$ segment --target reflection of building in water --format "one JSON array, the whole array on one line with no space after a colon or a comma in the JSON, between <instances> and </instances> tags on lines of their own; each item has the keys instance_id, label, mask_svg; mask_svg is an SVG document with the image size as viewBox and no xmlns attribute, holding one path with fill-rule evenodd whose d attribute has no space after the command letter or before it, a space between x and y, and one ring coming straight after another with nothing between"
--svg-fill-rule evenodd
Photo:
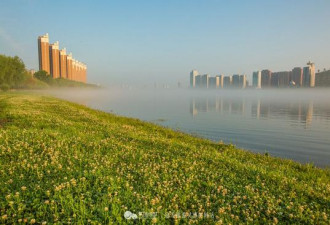
<instances>
[{"instance_id":1,"label":"reflection of building in water","mask_svg":"<svg viewBox=\"0 0 330 225\"><path fill-rule=\"evenodd\" d=\"M198 114L198 112L196 108L196 106L195 99L192 99L190 103L190 113L194 116Z\"/></svg>"},{"instance_id":2,"label":"reflection of building in water","mask_svg":"<svg viewBox=\"0 0 330 225\"><path fill-rule=\"evenodd\" d=\"M208 105L207 111L218 112L221 110L221 105L222 103L221 98L217 97L213 98L207 98L207 107Z\"/></svg>"},{"instance_id":3,"label":"reflection of building in water","mask_svg":"<svg viewBox=\"0 0 330 225\"><path fill-rule=\"evenodd\" d=\"M313 103L311 100L308 104L302 105L303 109L301 110L302 114L300 115L302 115L302 119L306 124L306 126L310 125L312 123L313 111Z\"/></svg>"},{"instance_id":4,"label":"reflection of building in water","mask_svg":"<svg viewBox=\"0 0 330 225\"><path fill-rule=\"evenodd\" d=\"M230 101L231 105L231 112L234 113L242 113L242 115L245 111L245 104L244 100L240 99L241 100L232 100Z\"/></svg>"},{"instance_id":5,"label":"reflection of building in water","mask_svg":"<svg viewBox=\"0 0 330 225\"><path fill-rule=\"evenodd\" d=\"M227 96L216 96L212 97L199 97L191 98L190 103L190 112L194 117L199 113L207 113L214 112L223 114L242 115L247 115L249 114L256 119L268 118L280 121L287 121L290 123L297 121L302 123L307 127L311 125L313 119L325 118L328 121L330 117L330 105L323 102L316 103L311 100L307 101L300 101L274 100L266 98L265 99L261 98L252 100L248 98L238 98Z\"/></svg>"},{"instance_id":6,"label":"reflection of building in water","mask_svg":"<svg viewBox=\"0 0 330 225\"><path fill-rule=\"evenodd\" d=\"M268 118L270 117L282 119L285 116L289 117L291 121L292 120L300 121L306 125L310 125L312 121L313 115L313 101L305 102L296 102L290 103L286 102L271 102L268 100L263 100L259 99L251 102L251 115L257 119L262 118Z\"/></svg>"},{"instance_id":7,"label":"reflection of building in water","mask_svg":"<svg viewBox=\"0 0 330 225\"><path fill-rule=\"evenodd\" d=\"M251 115L257 118L258 120L260 117L260 110L261 102L259 98L257 101L253 101L251 105Z\"/></svg>"},{"instance_id":8,"label":"reflection of building in water","mask_svg":"<svg viewBox=\"0 0 330 225\"><path fill-rule=\"evenodd\" d=\"M231 101L228 99L223 99L223 106L222 111L227 113L231 113L232 109Z\"/></svg>"},{"instance_id":9,"label":"reflection of building in water","mask_svg":"<svg viewBox=\"0 0 330 225\"><path fill-rule=\"evenodd\" d=\"M241 114L245 113L246 103L244 99L232 99L219 97L207 98L208 97L203 98L199 97L201 98L192 98L190 104L190 113L194 116L198 114L200 112L210 112L229 113Z\"/></svg>"},{"instance_id":10,"label":"reflection of building in water","mask_svg":"<svg viewBox=\"0 0 330 225\"><path fill-rule=\"evenodd\" d=\"M330 104L326 103L325 105L324 102L314 102L313 105L313 111L316 116L317 114L317 117L322 118L320 119L325 118L328 122L330 118Z\"/></svg>"},{"instance_id":11,"label":"reflection of building in water","mask_svg":"<svg viewBox=\"0 0 330 225\"><path fill-rule=\"evenodd\" d=\"M199 111L200 112L208 112L209 108L208 106L208 102L207 98L202 100L198 98L192 98L190 102L190 111L192 115L197 115Z\"/></svg>"}]
</instances>

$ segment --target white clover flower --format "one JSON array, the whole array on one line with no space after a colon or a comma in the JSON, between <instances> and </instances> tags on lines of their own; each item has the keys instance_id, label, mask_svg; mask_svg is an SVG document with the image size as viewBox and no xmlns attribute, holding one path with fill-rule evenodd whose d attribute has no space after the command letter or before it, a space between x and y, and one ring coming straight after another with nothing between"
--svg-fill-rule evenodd
<instances>
[{"instance_id":1,"label":"white clover flower","mask_svg":"<svg viewBox=\"0 0 330 225\"><path fill-rule=\"evenodd\" d=\"M131 219L132 213L133 212L127 211L124 213L124 217L127 219Z\"/></svg>"}]
</instances>

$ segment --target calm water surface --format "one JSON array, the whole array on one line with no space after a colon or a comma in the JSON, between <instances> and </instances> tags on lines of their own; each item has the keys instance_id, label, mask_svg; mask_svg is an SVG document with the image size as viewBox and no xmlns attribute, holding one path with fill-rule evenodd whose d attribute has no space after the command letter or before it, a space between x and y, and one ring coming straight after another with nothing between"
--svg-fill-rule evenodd
<instances>
[{"instance_id":1,"label":"calm water surface","mask_svg":"<svg viewBox=\"0 0 330 225\"><path fill-rule=\"evenodd\" d=\"M318 90L314 89L308 90L289 89L269 90L199 90L171 89L152 89L148 90L130 89L109 89L111 90L69 91L55 91L50 94L80 103L96 109L125 116L137 118L159 124L216 141L222 141L226 143L231 143L254 152L262 153L266 152L274 156L291 159L305 163L310 162L322 167L330 167L330 90Z\"/></svg>"}]
</instances>

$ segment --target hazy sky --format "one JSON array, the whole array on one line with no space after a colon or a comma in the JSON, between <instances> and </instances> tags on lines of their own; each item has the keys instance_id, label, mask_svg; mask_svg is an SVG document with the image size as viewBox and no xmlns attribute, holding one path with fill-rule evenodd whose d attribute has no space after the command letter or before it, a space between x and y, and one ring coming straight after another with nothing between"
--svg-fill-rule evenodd
<instances>
[{"instance_id":1,"label":"hazy sky","mask_svg":"<svg viewBox=\"0 0 330 225\"><path fill-rule=\"evenodd\" d=\"M243 0L239 1L193 0L157 0L79 1L58 0L54 1L38 0L0 0L0 54L21 56L28 68L38 69L37 46L37 36L49 32L51 42L60 41L60 48L65 47L77 59L88 64L88 82L107 84L134 83L165 83L174 84L179 81L188 85L189 71L194 68L202 73L231 75L237 73L244 73L250 76L254 70L269 68L273 71L291 70L295 66L304 66L308 60L315 61L317 69L330 68L330 0Z\"/></svg>"}]
</instances>

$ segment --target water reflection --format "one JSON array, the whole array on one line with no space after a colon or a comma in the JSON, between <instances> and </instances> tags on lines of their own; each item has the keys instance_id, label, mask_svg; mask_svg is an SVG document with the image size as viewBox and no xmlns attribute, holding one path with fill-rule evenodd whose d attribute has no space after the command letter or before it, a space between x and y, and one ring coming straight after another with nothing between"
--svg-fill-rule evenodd
<instances>
[{"instance_id":1,"label":"water reflection","mask_svg":"<svg viewBox=\"0 0 330 225\"><path fill-rule=\"evenodd\" d=\"M231 114L231 113L238 114L244 114L246 106L246 102L244 99L238 100L240 99L229 99L220 97L208 98L210 97L206 97L204 98L192 98L190 104L190 113L194 116L195 116L200 112L211 112L211 111L215 112L224 113L223 112Z\"/></svg>"},{"instance_id":2,"label":"water reflection","mask_svg":"<svg viewBox=\"0 0 330 225\"><path fill-rule=\"evenodd\" d=\"M240 147L261 153L268 152L272 155L296 160L302 162L311 162L320 166L329 166L330 150L330 105L326 99L322 98L310 97L303 96L301 99L296 96L290 98L278 97L271 95L267 97L257 96L243 96L220 95L216 96L195 96L190 98L190 113L192 116L192 121L188 131L200 134L200 135L216 141L222 140L227 143L232 143Z\"/></svg>"},{"instance_id":3,"label":"water reflection","mask_svg":"<svg viewBox=\"0 0 330 225\"><path fill-rule=\"evenodd\" d=\"M301 122L307 126L312 123L313 111L313 101L311 100L307 102L290 103L276 102L270 102L266 100L263 101L259 99L257 101L253 101L251 105L251 116L258 119L263 118L267 118L271 117L274 118L283 119L288 118L289 121L297 121Z\"/></svg>"},{"instance_id":4,"label":"water reflection","mask_svg":"<svg viewBox=\"0 0 330 225\"><path fill-rule=\"evenodd\" d=\"M313 100L295 102L277 101L269 101L269 99L253 99L243 98L239 99L235 98L216 96L218 97L192 97L190 103L190 112L192 116L196 117L199 113L218 112L216 113L243 115L258 119L265 119L269 118L282 120L285 119L292 122L300 122L306 125L306 128L312 123L313 119L314 107L317 113L317 117L321 119L328 119L330 116L330 104L327 108L324 104L317 105L319 104L314 105Z\"/></svg>"}]
</instances>

